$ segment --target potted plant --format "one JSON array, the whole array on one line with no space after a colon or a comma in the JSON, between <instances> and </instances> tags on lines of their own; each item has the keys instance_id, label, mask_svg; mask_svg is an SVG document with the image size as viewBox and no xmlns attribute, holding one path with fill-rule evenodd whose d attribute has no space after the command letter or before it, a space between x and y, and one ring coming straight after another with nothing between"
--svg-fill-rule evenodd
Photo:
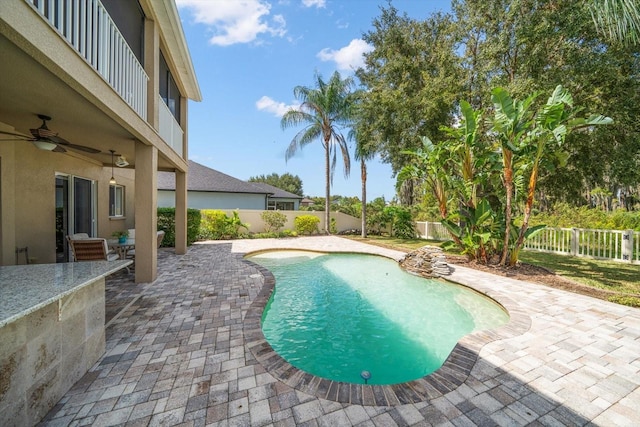
<instances>
[{"instance_id":1,"label":"potted plant","mask_svg":"<svg viewBox=\"0 0 640 427\"><path fill-rule=\"evenodd\" d=\"M118 238L119 243L125 243L127 240L129 234L128 230L125 230L121 231L116 231L112 233L112 236Z\"/></svg>"}]
</instances>

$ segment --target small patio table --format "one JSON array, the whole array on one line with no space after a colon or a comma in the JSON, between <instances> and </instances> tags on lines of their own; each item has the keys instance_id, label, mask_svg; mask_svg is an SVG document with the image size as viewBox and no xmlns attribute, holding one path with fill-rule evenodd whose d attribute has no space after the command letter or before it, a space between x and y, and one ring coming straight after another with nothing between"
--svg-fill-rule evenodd
<instances>
[{"instance_id":1,"label":"small patio table","mask_svg":"<svg viewBox=\"0 0 640 427\"><path fill-rule=\"evenodd\" d=\"M120 243L118 239L111 239L107 241L109 247L113 248L118 254L120 259L125 260L128 251L135 249L135 238L127 238L125 242Z\"/></svg>"}]
</instances>

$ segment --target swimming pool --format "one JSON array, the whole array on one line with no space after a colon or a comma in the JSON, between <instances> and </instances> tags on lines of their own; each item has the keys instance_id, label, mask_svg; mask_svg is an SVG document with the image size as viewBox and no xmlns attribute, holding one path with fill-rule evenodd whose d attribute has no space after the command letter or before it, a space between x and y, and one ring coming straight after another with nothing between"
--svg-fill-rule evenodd
<instances>
[{"instance_id":1,"label":"swimming pool","mask_svg":"<svg viewBox=\"0 0 640 427\"><path fill-rule=\"evenodd\" d=\"M427 375L440 367L460 338L472 331L496 327L508 322L508 315L497 303L469 289L437 280L429 280L408 274L400 268L396 262L379 256L348 254L323 254L300 251L275 251L250 256L251 260L269 269L274 275L277 284L262 315L262 329L266 339L277 353L297 368L317 376L337 381L365 384L362 373L369 372L368 384L393 384L410 381Z\"/></svg>"}]
</instances>

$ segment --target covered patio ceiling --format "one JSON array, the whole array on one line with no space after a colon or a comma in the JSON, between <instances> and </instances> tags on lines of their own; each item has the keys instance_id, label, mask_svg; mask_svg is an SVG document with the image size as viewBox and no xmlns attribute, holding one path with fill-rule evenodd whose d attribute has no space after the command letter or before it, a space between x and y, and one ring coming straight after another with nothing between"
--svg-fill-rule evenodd
<instances>
[{"instance_id":1,"label":"covered patio ceiling","mask_svg":"<svg viewBox=\"0 0 640 427\"><path fill-rule=\"evenodd\" d=\"M126 157L130 168L135 167L135 136L104 112L59 78L48 69L20 49L4 36L0 35L0 50L2 57L0 64L0 122L21 133L30 135L29 129L39 127L42 122L36 115L43 114L51 117L48 127L70 143L99 149L101 153L95 154L69 149L67 153L52 153L56 155L70 155L87 159L109 167L111 163L110 149ZM159 150L158 161L158 169L171 171L175 168ZM8 139L8 136L0 134L0 139ZM0 140L0 144L9 143Z\"/></svg>"}]
</instances>

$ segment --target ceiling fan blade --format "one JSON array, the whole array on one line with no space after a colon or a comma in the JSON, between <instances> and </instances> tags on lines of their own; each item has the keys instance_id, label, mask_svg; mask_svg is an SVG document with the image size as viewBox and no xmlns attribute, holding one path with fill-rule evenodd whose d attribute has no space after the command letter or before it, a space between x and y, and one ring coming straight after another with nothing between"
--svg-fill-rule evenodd
<instances>
[{"instance_id":1,"label":"ceiling fan blade","mask_svg":"<svg viewBox=\"0 0 640 427\"><path fill-rule=\"evenodd\" d=\"M59 144L66 145L70 145L71 143L63 138L56 136L58 135L52 135L54 136L44 137L44 138L54 143Z\"/></svg>"},{"instance_id":2,"label":"ceiling fan blade","mask_svg":"<svg viewBox=\"0 0 640 427\"><path fill-rule=\"evenodd\" d=\"M89 153L93 154L97 154L101 152L101 151L91 147L80 145L68 143L66 144L62 144L62 146Z\"/></svg>"},{"instance_id":3,"label":"ceiling fan blade","mask_svg":"<svg viewBox=\"0 0 640 427\"><path fill-rule=\"evenodd\" d=\"M6 135L11 136L25 138L22 140L27 140L32 138L22 133L5 131L0 130L0 135Z\"/></svg>"},{"instance_id":4,"label":"ceiling fan blade","mask_svg":"<svg viewBox=\"0 0 640 427\"><path fill-rule=\"evenodd\" d=\"M32 138L8 138L6 139L0 139L0 141L5 142L12 142L29 141L34 141L34 139Z\"/></svg>"},{"instance_id":5,"label":"ceiling fan blade","mask_svg":"<svg viewBox=\"0 0 640 427\"><path fill-rule=\"evenodd\" d=\"M101 151L90 147L71 143L63 138L56 136L45 138L52 142L65 146L70 148L89 153L96 154L101 152Z\"/></svg>"},{"instance_id":6,"label":"ceiling fan blade","mask_svg":"<svg viewBox=\"0 0 640 427\"><path fill-rule=\"evenodd\" d=\"M51 151L62 153L67 152L67 150L61 146L59 145L58 145Z\"/></svg>"}]
</instances>

